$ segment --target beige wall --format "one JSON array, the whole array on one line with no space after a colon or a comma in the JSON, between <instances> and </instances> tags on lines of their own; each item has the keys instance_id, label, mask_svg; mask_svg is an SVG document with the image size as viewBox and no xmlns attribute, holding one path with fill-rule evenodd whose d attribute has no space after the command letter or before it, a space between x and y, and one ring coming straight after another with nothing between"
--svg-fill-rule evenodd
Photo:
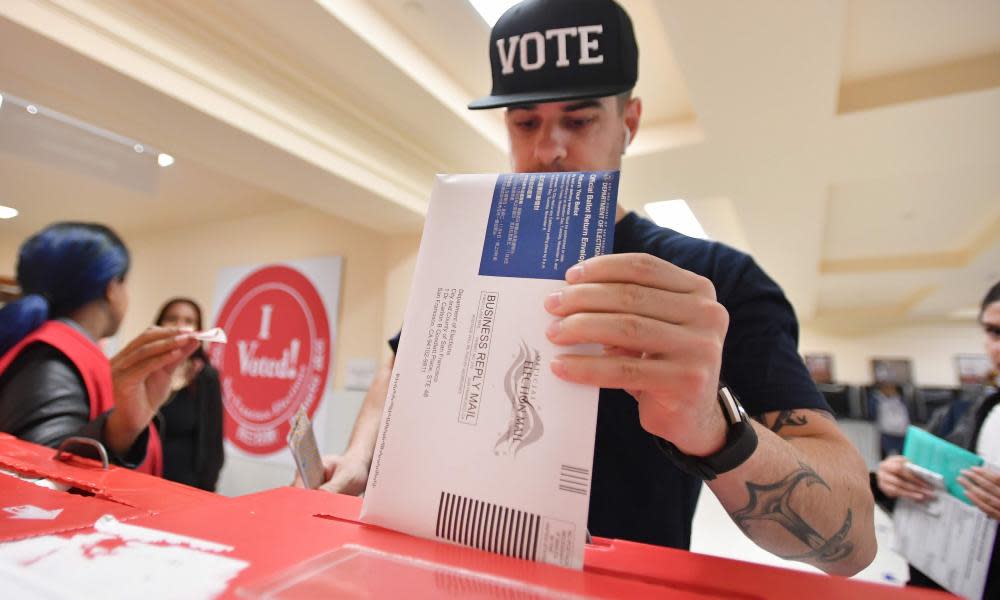
<instances>
[{"instance_id":1,"label":"beige wall","mask_svg":"<svg viewBox=\"0 0 1000 600\"><path fill-rule=\"evenodd\" d=\"M335 388L341 388L346 361L353 358L383 359L385 332L383 312L387 281L394 290L405 289L408 294L409 278L404 274L386 278L388 249L398 248L395 257L405 256L405 245L393 244L385 237L367 228L355 225L310 208L296 209L207 223L181 229L162 231L144 235L124 233L124 238L132 253L133 264L128 283L130 306L117 341L122 344L139 333L152 322L162 302L170 296L187 295L201 303L208 319L212 318L216 274L219 269L256 263L338 255L344 258L339 313L336 317L339 333L334 350ZM17 248L22 240L1 239L0 244L0 273L14 275ZM394 299L395 321L400 322L406 296Z\"/></svg>"},{"instance_id":2,"label":"beige wall","mask_svg":"<svg viewBox=\"0 0 1000 600\"><path fill-rule=\"evenodd\" d=\"M383 333L383 338L387 339L395 335L400 329L410 291L420 239L419 235L398 237L389 241L386 251L385 298ZM392 354L387 344L382 347L383 351L381 356L382 360L388 360Z\"/></svg>"},{"instance_id":3,"label":"beige wall","mask_svg":"<svg viewBox=\"0 0 1000 600\"><path fill-rule=\"evenodd\" d=\"M17 249L22 240L16 239L7 239L7 237L0 237L0 275L9 276L15 276L16 260Z\"/></svg>"},{"instance_id":4,"label":"beige wall","mask_svg":"<svg viewBox=\"0 0 1000 600\"><path fill-rule=\"evenodd\" d=\"M0 222L0 276L9 277L16 277L16 253L20 240L16 239L12 236L7 234L2 226L2 222Z\"/></svg>"},{"instance_id":5,"label":"beige wall","mask_svg":"<svg viewBox=\"0 0 1000 600\"><path fill-rule=\"evenodd\" d=\"M208 319L212 319L216 272L223 268L264 262L338 255L344 258L340 314L337 318L339 336L335 350L335 388L341 388L345 362L353 358L372 358L381 363L391 356L386 340L399 330L409 294L420 235L387 236L309 208L297 209L201 224L197 226L142 235L125 233L124 237L133 255L133 266L129 279L130 307L118 337L118 344L124 344L152 322L162 302L170 296L187 295L201 303ZM17 248L23 239L0 239L0 274L14 275Z\"/></svg>"},{"instance_id":6,"label":"beige wall","mask_svg":"<svg viewBox=\"0 0 1000 600\"><path fill-rule=\"evenodd\" d=\"M941 386L955 386L959 384L953 356L960 353L984 353L983 334L974 321L947 321L922 324L896 328L861 336L840 336L803 326L800 337L800 352L805 353L831 353L834 358L834 377L839 382L859 384L870 383L872 379L870 361L871 357L899 357L912 359L915 383L919 385Z\"/></svg>"},{"instance_id":7,"label":"beige wall","mask_svg":"<svg viewBox=\"0 0 1000 600\"><path fill-rule=\"evenodd\" d=\"M355 225L310 208L301 208L143 235L124 235L133 255L133 266L129 279L130 307L118 338L123 342L135 336L151 323L164 299L177 295L187 295L199 301L210 320L214 297L216 273L222 268L266 262L340 255L344 259L337 338L334 350L335 388L341 387L345 362L353 358L379 358L381 350L385 277L384 237L369 229Z\"/></svg>"}]
</instances>

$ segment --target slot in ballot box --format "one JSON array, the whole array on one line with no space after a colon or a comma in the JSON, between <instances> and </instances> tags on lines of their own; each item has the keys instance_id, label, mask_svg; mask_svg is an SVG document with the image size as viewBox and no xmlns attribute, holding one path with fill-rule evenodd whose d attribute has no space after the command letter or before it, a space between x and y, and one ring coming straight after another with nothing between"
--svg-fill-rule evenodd
<instances>
[{"instance_id":1,"label":"slot in ballot box","mask_svg":"<svg viewBox=\"0 0 1000 600\"><path fill-rule=\"evenodd\" d=\"M788 599L943 598L942 593L897 588L775 568L617 540L596 538L586 548L583 570L572 570L419 538L358 522L361 499L318 491L286 487L235 498L223 498L123 469L107 469L77 459L68 465L52 461L52 450L5 438L0 440L0 468L61 480L70 479L102 495L84 496L43 488L7 475L0 475L0 505L37 506L28 516L56 515L50 519L11 519L11 512L0 512L0 585L5 597L202 598L485 598L524 599L565 598Z\"/></svg>"}]
</instances>

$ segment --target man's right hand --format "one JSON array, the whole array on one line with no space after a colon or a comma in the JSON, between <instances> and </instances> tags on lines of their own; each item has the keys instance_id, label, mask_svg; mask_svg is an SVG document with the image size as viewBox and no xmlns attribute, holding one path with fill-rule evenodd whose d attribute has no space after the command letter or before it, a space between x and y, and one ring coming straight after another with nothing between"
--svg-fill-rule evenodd
<instances>
[{"instance_id":1,"label":"man's right hand","mask_svg":"<svg viewBox=\"0 0 1000 600\"><path fill-rule=\"evenodd\" d=\"M894 455L885 459L880 463L876 474L878 487L885 495L894 498L902 497L921 502L933 498L934 492L932 486L905 467L908 461L904 456Z\"/></svg>"},{"instance_id":2,"label":"man's right hand","mask_svg":"<svg viewBox=\"0 0 1000 600\"><path fill-rule=\"evenodd\" d=\"M350 457L346 455L327 455L322 458L324 467L324 483L318 488L330 492L357 496L362 494L366 488L369 471L369 465L367 461ZM297 471L292 485L296 487L305 487Z\"/></svg>"}]
</instances>

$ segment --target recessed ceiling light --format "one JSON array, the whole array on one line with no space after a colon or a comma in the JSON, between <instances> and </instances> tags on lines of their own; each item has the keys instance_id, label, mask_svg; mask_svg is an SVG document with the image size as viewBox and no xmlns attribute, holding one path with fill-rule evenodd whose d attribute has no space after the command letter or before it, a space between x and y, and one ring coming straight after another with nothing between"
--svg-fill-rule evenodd
<instances>
[{"instance_id":1,"label":"recessed ceiling light","mask_svg":"<svg viewBox=\"0 0 1000 600\"><path fill-rule=\"evenodd\" d=\"M669 228L689 236L708 240L708 236L684 199L676 199L645 204L645 211L653 220L658 225Z\"/></svg>"},{"instance_id":2,"label":"recessed ceiling light","mask_svg":"<svg viewBox=\"0 0 1000 600\"><path fill-rule=\"evenodd\" d=\"M491 28L492 28L500 17L511 7L521 0L469 0L471 4Z\"/></svg>"},{"instance_id":3,"label":"recessed ceiling light","mask_svg":"<svg viewBox=\"0 0 1000 600\"><path fill-rule=\"evenodd\" d=\"M16 209L11 207L0 205L0 219L10 219L16 217L20 212Z\"/></svg>"},{"instance_id":4,"label":"recessed ceiling light","mask_svg":"<svg viewBox=\"0 0 1000 600\"><path fill-rule=\"evenodd\" d=\"M157 158L158 164L162 167L168 167L175 163L174 159L171 155L164 153L160 153Z\"/></svg>"},{"instance_id":5,"label":"recessed ceiling light","mask_svg":"<svg viewBox=\"0 0 1000 600\"><path fill-rule=\"evenodd\" d=\"M979 307L969 306L953 310L948 315L948 319L959 320L976 320L979 316Z\"/></svg>"},{"instance_id":6,"label":"recessed ceiling light","mask_svg":"<svg viewBox=\"0 0 1000 600\"><path fill-rule=\"evenodd\" d=\"M133 146L133 148L136 153L140 153L140 154L144 152L144 146L138 143Z\"/></svg>"},{"instance_id":7,"label":"recessed ceiling light","mask_svg":"<svg viewBox=\"0 0 1000 600\"><path fill-rule=\"evenodd\" d=\"M31 115L37 114L38 110L36 106L30 104L26 106L26 110L29 114L33 114Z\"/></svg>"}]
</instances>

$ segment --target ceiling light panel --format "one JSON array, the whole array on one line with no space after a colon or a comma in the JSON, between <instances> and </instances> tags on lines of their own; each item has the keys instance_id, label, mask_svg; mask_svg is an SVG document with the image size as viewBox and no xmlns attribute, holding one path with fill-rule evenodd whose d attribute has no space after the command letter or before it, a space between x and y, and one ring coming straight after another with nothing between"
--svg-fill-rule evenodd
<instances>
[{"instance_id":1,"label":"ceiling light panel","mask_svg":"<svg viewBox=\"0 0 1000 600\"><path fill-rule=\"evenodd\" d=\"M672 229L688 236L703 239L709 239L702 226L691 210L686 201L679 199L645 204L645 211L656 224Z\"/></svg>"},{"instance_id":2,"label":"ceiling light panel","mask_svg":"<svg viewBox=\"0 0 1000 600\"><path fill-rule=\"evenodd\" d=\"M159 185L158 157L164 155L146 144L85 122L65 114L9 94L2 94L3 102L0 106L0 152L5 152L17 157L60 169L72 171L98 178L119 186L155 195Z\"/></svg>"},{"instance_id":3,"label":"ceiling light panel","mask_svg":"<svg viewBox=\"0 0 1000 600\"><path fill-rule=\"evenodd\" d=\"M469 0L471 4L491 28L492 28L500 17L511 7L521 0Z\"/></svg>"}]
</instances>

